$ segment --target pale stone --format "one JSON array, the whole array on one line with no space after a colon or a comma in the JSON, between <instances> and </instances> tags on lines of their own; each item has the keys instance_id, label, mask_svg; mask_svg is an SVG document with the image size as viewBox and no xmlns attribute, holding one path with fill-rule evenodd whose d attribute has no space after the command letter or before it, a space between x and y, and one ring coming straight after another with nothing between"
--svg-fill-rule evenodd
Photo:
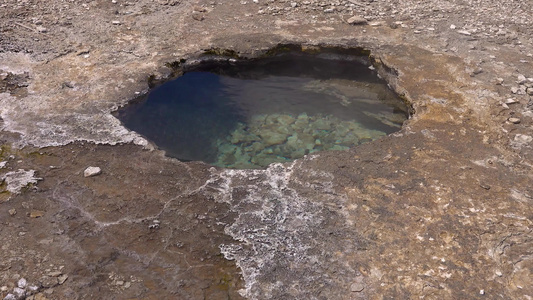
<instances>
[{"instance_id":1,"label":"pale stone","mask_svg":"<svg viewBox=\"0 0 533 300\"><path fill-rule=\"evenodd\" d=\"M38 218L44 216L45 212L44 211L36 210L31 210L30 215L31 218Z\"/></svg>"},{"instance_id":2,"label":"pale stone","mask_svg":"<svg viewBox=\"0 0 533 300\"><path fill-rule=\"evenodd\" d=\"M61 273L63 272L57 271L52 271L54 272L49 272L47 275L51 277L57 277L63 274Z\"/></svg>"},{"instance_id":3,"label":"pale stone","mask_svg":"<svg viewBox=\"0 0 533 300\"><path fill-rule=\"evenodd\" d=\"M58 282L60 285L64 283L68 278L68 275L60 275L58 278Z\"/></svg>"},{"instance_id":4,"label":"pale stone","mask_svg":"<svg viewBox=\"0 0 533 300\"><path fill-rule=\"evenodd\" d=\"M101 174L101 169L99 167L95 167L89 166L91 167L86 168L84 172L84 177L91 177L96 176Z\"/></svg>"},{"instance_id":5,"label":"pale stone","mask_svg":"<svg viewBox=\"0 0 533 300\"><path fill-rule=\"evenodd\" d=\"M352 292L359 292L363 291L364 287L364 285L362 283L356 282L357 283L353 283L350 288Z\"/></svg>"},{"instance_id":6,"label":"pale stone","mask_svg":"<svg viewBox=\"0 0 533 300\"><path fill-rule=\"evenodd\" d=\"M527 79L524 75L520 74L517 77L517 83L520 84L524 84L527 80Z\"/></svg>"},{"instance_id":7,"label":"pale stone","mask_svg":"<svg viewBox=\"0 0 533 300\"><path fill-rule=\"evenodd\" d=\"M367 23L367 20L359 16L352 16L354 17L350 17L347 21L348 24L353 25L362 25Z\"/></svg>"},{"instance_id":8,"label":"pale stone","mask_svg":"<svg viewBox=\"0 0 533 300\"><path fill-rule=\"evenodd\" d=\"M514 124L518 124L522 121L518 118L512 117L508 119L508 121Z\"/></svg>"},{"instance_id":9,"label":"pale stone","mask_svg":"<svg viewBox=\"0 0 533 300\"><path fill-rule=\"evenodd\" d=\"M24 278L22 278L18 280L17 285L20 288L24 289L26 287L27 283L26 279Z\"/></svg>"},{"instance_id":10,"label":"pale stone","mask_svg":"<svg viewBox=\"0 0 533 300\"><path fill-rule=\"evenodd\" d=\"M17 297L17 299L20 299L25 297L26 293L24 289L17 287L16 286L13 290L13 292Z\"/></svg>"}]
</instances>

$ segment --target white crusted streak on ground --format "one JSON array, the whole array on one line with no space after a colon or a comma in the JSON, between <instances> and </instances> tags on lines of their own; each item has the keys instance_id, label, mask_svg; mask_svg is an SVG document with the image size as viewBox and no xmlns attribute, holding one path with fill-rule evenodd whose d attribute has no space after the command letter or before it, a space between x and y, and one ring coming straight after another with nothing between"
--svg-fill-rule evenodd
<instances>
[{"instance_id":1,"label":"white crusted streak on ground","mask_svg":"<svg viewBox=\"0 0 533 300\"><path fill-rule=\"evenodd\" d=\"M19 170L6 173L1 179L6 181L7 186L7 190L12 193L16 194L20 193L21 189L25 187L29 184L36 184L38 180L42 179L35 177L35 170L27 170L19 169Z\"/></svg>"},{"instance_id":2,"label":"white crusted streak on ground","mask_svg":"<svg viewBox=\"0 0 533 300\"><path fill-rule=\"evenodd\" d=\"M303 287L308 286L307 299L316 299L316 289L320 289L323 295L335 296L344 292L340 287L349 284L338 278L338 274L344 274L347 280L357 275L352 266L341 259L334 258L332 253L351 253L357 242L352 239L351 245L343 242L331 243L323 243L332 234L330 226L323 226L333 219L345 224L342 220L346 217L339 211L332 210L331 206L338 208L342 207L345 201L345 196L335 194L332 188L332 175L326 172L318 172L313 170L301 171L299 167L301 160L288 164L272 164L267 170L226 170L214 176L208 186L218 191L219 201L228 203L238 216L234 223L226 227L225 232L239 243L221 245L220 249L227 259L236 260L237 265L241 268L245 282L245 289L240 293L245 297L252 299L276 299L280 297L290 297L302 296ZM313 200L297 191L310 192L321 195ZM341 235L354 233L349 229L343 227ZM336 269L337 275L330 273L330 269Z\"/></svg>"}]
</instances>

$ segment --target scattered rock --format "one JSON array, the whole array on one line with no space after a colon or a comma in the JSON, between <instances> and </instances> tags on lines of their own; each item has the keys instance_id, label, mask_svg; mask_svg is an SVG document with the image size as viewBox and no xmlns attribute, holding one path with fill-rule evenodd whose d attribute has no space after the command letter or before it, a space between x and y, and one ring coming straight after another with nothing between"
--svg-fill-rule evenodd
<instances>
[{"instance_id":1,"label":"scattered rock","mask_svg":"<svg viewBox=\"0 0 533 300\"><path fill-rule=\"evenodd\" d=\"M522 121L520 119L515 117L512 117L508 119L508 121L514 124L518 124Z\"/></svg>"},{"instance_id":2,"label":"scattered rock","mask_svg":"<svg viewBox=\"0 0 533 300\"><path fill-rule=\"evenodd\" d=\"M50 289L47 289L43 292L49 295L51 295L54 291L54 289L52 288L48 288Z\"/></svg>"},{"instance_id":3,"label":"scattered rock","mask_svg":"<svg viewBox=\"0 0 533 300\"><path fill-rule=\"evenodd\" d=\"M203 14L199 12L193 12L192 17L194 20L199 21L203 21L205 18Z\"/></svg>"},{"instance_id":4,"label":"scattered rock","mask_svg":"<svg viewBox=\"0 0 533 300\"><path fill-rule=\"evenodd\" d=\"M156 229L160 228L160 221L158 220L153 220L153 223L148 226L149 229Z\"/></svg>"},{"instance_id":5,"label":"scattered rock","mask_svg":"<svg viewBox=\"0 0 533 300\"><path fill-rule=\"evenodd\" d=\"M533 141L533 137L528 135L521 134L517 134L514 138L511 144L514 148L520 148L525 146L529 146L529 144Z\"/></svg>"},{"instance_id":6,"label":"scattered rock","mask_svg":"<svg viewBox=\"0 0 533 300\"><path fill-rule=\"evenodd\" d=\"M48 29L45 27L39 25L39 26L36 27L36 30L40 33L44 33L48 32Z\"/></svg>"},{"instance_id":7,"label":"scattered rock","mask_svg":"<svg viewBox=\"0 0 533 300\"><path fill-rule=\"evenodd\" d=\"M34 296L34 300L47 300L46 296L43 293L39 293Z\"/></svg>"},{"instance_id":8,"label":"scattered rock","mask_svg":"<svg viewBox=\"0 0 533 300\"><path fill-rule=\"evenodd\" d=\"M195 12L207 12L207 9L205 7L199 6L195 6L193 10Z\"/></svg>"},{"instance_id":9,"label":"scattered rock","mask_svg":"<svg viewBox=\"0 0 533 300\"><path fill-rule=\"evenodd\" d=\"M352 284L350 288L352 292L359 292L363 291L364 287L364 285L363 284L359 282L356 282Z\"/></svg>"},{"instance_id":10,"label":"scattered rock","mask_svg":"<svg viewBox=\"0 0 533 300\"><path fill-rule=\"evenodd\" d=\"M21 288L17 287L16 286L13 290L13 294L18 298L16 299L21 299L25 298L26 294L25 290Z\"/></svg>"},{"instance_id":11,"label":"scattered rock","mask_svg":"<svg viewBox=\"0 0 533 300\"><path fill-rule=\"evenodd\" d=\"M63 274L62 273L61 271L51 271L53 272L49 272L47 275L51 277L57 277Z\"/></svg>"},{"instance_id":12,"label":"scattered rock","mask_svg":"<svg viewBox=\"0 0 533 300\"><path fill-rule=\"evenodd\" d=\"M58 284L60 284L60 285L64 283L68 278L68 275L64 274L65 275L61 275L56 279L58 280Z\"/></svg>"},{"instance_id":13,"label":"scattered rock","mask_svg":"<svg viewBox=\"0 0 533 300\"><path fill-rule=\"evenodd\" d=\"M181 0L158 0L158 3L162 5L174 6L180 3Z\"/></svg>"},{"instance_id":14,"label":"scattered rock","mask_svg":"<svg viewBox=\"0 0 533 300\"><path fill-rule=\"evenodd\" d=\"M38 218L44 216L45 212L44 211L36 210L31 210L30 215L31 218Z\"/></svg>"},{"instance_id":15,"label":"scattered rock","mask_svg":"<svg viewBox=\"0 0 533 300\"><path fill-rule=\"evenodd\" d=\"M17 300L17 297L14 295L10 293L11 294L7 294L4 298L3 300Z\"/></svg>"},{"instance_id":16,"label":"scattered rock","mask_svg":"<svg viewBox=\"0 0 533 300\"><path fill-rule=\"evenodd\" d=\"M347 21L348 24L353 25L362 25L367 24L367 20L359 16L351 16Z\"/></svg>"},{"instance_id":17,"label":"scattered rock","mask_svg":"<svg viewBox=\"0 0 533 300\"><path fill-rule=\"evenodd\" d=\"M114 25L120 25L121 23L121 22L117 20L113 20L112 23Z\"/></svg>"},{"instance_id":18,"label":"scattered rock","mask_svg":"<svg viewBox=\"0 0 533 300\"><path fill-rule=\"evenodd\" d=\"M16 209L11 209L7 212L9 212L10 216L13 216L17 214L17 213Z\"/></svg>"},{"instance_id":19,"label":"scattered rock","mask_svg":"<svg viewBox=\"0 0 533 300\"><path fill-rule=\"evenodd\" d=\"M58 281L56 277L43 276L40 280L40 285L45 288L49 288L53 287L57 285Z\"/></svg>"},{"instance_id":20,"label":"scattered rock","mask_svg":"<svg viewBox=\"0 0 533 300\"><path fill-rule=\"evenodd\" d=\"M84 177L91 177L96 176L101 174L101 169L99 167L95 167L89 166L91 167L86 168L84 172Z\"/></svg>"},{"instance_id":21,"label":"scattered rock","mask_svg":"<svg viewBox=\"0 0 533 300\"><path fill-rule=\"evenodd\" d=\"M514 104L519 102L517 101L516 100L512 98L509 98L505 100L505 104Z\"/></svg>"},{"instance_id":22,"label":"scattered rock","mask_svg":"<svg viewBox=\"0 0 533 300\"><path fill-rule=\"evenodd\" d=\"M29 286L28 289L33 292L37 291L38 289L39 291L39 287L34 285L33 286Z\"/></svg>"},{"instance_id":23,"label":"scattered rock","mask_svg":"<svg viewBox=\"0 0 533 300\"><path fill-rule=\"evenodd\" d=\"M18 287L23 289L27 286L27 282L25 278L22 278L18 280L17 285Z\"/></svg>"},{"instance_id":24,"label":"scattered rock","mask_svg":"<svg viewBox=\"0 0 533 300\"><path fill-rule=\"evenodd\" d=\"M517 77L517 82L518 84L522 84L526 83L527 79L524 75L520 74Z\"/></svg>"}]
</instances>

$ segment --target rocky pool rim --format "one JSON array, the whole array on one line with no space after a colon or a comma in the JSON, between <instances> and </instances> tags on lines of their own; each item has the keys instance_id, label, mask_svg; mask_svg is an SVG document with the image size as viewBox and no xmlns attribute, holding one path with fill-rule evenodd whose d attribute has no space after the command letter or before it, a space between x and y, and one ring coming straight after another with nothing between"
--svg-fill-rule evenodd
<instances>
[{"instance_id":1,"label":"rocky pool rim","mask_svg":"<svg viewBox=\"0 0 533 300\"><path fill-rule=\"evenodd\" d=\"M416 113L413 102L400 86L390 83L391 78L398 78L400 74L394 67L388 65L379 58L379 51L375 50L372 51L364 47L344 44L330 44L324 43L318 44L290 43L279 43L272 47L251 52L240 52L230 48L214 47L204 49L200 52L189 54L181 58L167 62L158 68L164 75L158 76L153 72L146 77L148 88L140 92L110 112L120 123L123 127L143 137L149 144L148 148L160 150L165 157L185 163L200 163L212 168L229 169L224 167L215 166L200 160L193 160L181 159L168 155L166 150L161 148L154 142L146 136L125 126L118 116L132 105L138 105L148 100L150 93L162 85L177 79L186 73L191 72L203 65L212 64L238 64L243 63L252 64L260 60L285 55L301 55L314 56L322 54L328 54L340 57L351 57L355 59L359 59L359 63L366 64L375 72L375 76L393 93L406 109L407 116L400 129L395 132L385 135L387 136L403 130L407 122L411 120ZM350 149L342 151L349 151L362 145L353 145ZM313 154L325 152L334 150L324 150ZM382 138L368 142L373 143ZM291 161L303 159L299 158Z\"/></svg>"}]
</instances>

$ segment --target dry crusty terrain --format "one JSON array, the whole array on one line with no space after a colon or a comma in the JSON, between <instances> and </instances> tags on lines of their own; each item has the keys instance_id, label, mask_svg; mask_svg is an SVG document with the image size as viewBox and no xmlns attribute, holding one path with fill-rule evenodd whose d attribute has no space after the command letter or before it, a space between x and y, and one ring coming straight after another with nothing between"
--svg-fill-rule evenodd
<instances>
[{"instance_id":1,"label":"dry crusty terrain","mask_svg":"<svg viewBox=\"0 0 533 300\"><path fill-rule=\"evenodd\" d=\"M476 299L533 299L533 3L529 0L427 0L423 1L351 0L244 0L240 1L120 0L0 0L0 296L6 299L274 299ZM206 52L230 53L243 57L257 57L279 44L301 45L305 49L316 47L361 47L371 50L374 64L393 89L411 103L416 113L398 133L348 151L319 153L285 165L273 165L264 171L215 169L200 163L183 163L167 157L139 135L124 128L111 113L160 81L179 74L178 61L192 62ZM100 175L84 178L84 170L91 165L102 169Z\"/></svg>"}]
</instances>

